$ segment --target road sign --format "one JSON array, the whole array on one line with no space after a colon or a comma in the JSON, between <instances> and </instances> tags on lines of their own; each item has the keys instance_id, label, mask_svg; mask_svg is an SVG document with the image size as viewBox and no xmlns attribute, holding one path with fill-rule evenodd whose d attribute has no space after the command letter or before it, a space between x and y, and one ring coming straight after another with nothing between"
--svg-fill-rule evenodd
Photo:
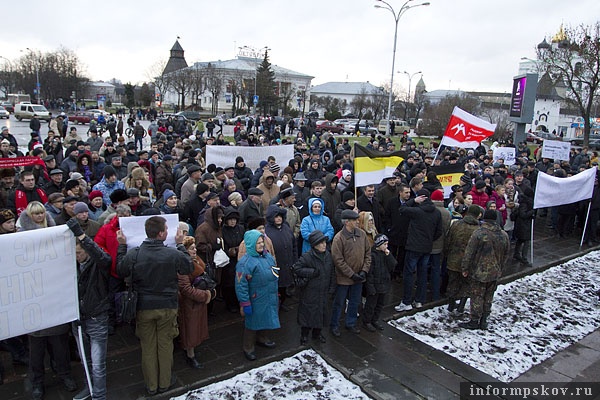
<instances>
[{"instance_id":1,"label":"road sign","mask_svg":"<svg viewBox=\"0 0 600 400\"><path fill-rule=\"evenodd\" d=\"M258 95L254 95L253 97L253 101L254 105L258 104L259 100L259 96Z\"/></svg>"}]
</instances>

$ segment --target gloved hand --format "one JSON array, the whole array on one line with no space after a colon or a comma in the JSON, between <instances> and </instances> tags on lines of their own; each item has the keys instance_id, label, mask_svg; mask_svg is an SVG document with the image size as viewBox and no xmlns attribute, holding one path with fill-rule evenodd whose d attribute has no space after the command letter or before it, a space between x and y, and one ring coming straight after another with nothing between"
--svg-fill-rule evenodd
<instances>
[{"instance_id":1,"label":"gloved hand","mask_svg":"<svg viewBox=\"0 0 600 400\"><path fill-rule=\"evenodd\" d=\"M80 225L75 217L74 217L70 219L69 219L66 224L73 233L75 237L80 237L78 236L84 235L84 232Z\"/></svg>"},{"instance_id":2,"label":"gloved hand","mask_svg":"<svg viewBox=\"0 0 600 400\"><path fill-rule=\"evenodd\" d=\"M314 271L313 272L311 278L315 278L319 276L320 274L320 270L316 268L312 270Z\"/></svg>"},{"instance_id":3,"label":"gloved hand","mask_svg":"<svg viewBox=\"0 0 600 400\"><path fill-rule=\"evenodd\" d=\"M364 282L366 281L366 277L367 273L365 271L361 271L357 274L361 277L363 283Z\"/></svg>"},{"instance_id":4,"label":"gloved hand","mask_svg":"<svg viewBox=\"0 0 600 400\"><path fill-rule=\"evenodd\" d=\"M364 281L363 277L358 274L354 273L351 278L354 282L359 283L363 282Z\"/></svg>"},{"instance_id":5,"label":"gloved hand","mask_svg":"<svg viewBox=\"0 0 600 400\"><path fill-rule=\"evenodd\" d=\"M249 305L243 307L243 311L245 316L251 316L253 312L252 307L253 306Z\"/></svg>"},{"instance_id":6,"label":"gloved hand","mask_svg":"<svg viewBox=\"0 0 600 400\"><path fill-rule=\"evenodd\" d=\"M366 287L366 291L367 295L371 296L376 294L376 290L374 285L372 284L367 284Z\"/></svg>"}]
</instances>

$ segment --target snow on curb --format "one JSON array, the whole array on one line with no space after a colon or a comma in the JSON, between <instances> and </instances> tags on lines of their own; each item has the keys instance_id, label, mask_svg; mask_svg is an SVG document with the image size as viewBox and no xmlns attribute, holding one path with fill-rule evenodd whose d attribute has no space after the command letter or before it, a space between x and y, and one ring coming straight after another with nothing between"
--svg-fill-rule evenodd
<instances>
[{"instance_id":1,"label":"snow on curb","mask_svg":"<svg viewBox=\"0 0 600 400\"><path fill-rule=\"evenodd\" d=\"M391 321L390 325L443 352L503 382L508 383L536 365L569 346L600 327L600 315L597 298L594 293L600 285L600 251L595 251L539 273L499 286L495 294L487 331L462 329L458 327L459 317L448 312L445 305Z\"/></svg>"},{"instance_id":2,"label":"snow on curb","mask_svg":"<svg viewBox=\"0 0 600 400\"><path fill-rule=\"evenodd\" d=\"M348 380L314 351L309 349L298 353L291 357L256 368L238 375L227 380L215 383L174 398L171 400L230 399L316 399L342 399L346 400L357 399L370 399L361 391L360 387Z\"/></svg>"}]
</instances>

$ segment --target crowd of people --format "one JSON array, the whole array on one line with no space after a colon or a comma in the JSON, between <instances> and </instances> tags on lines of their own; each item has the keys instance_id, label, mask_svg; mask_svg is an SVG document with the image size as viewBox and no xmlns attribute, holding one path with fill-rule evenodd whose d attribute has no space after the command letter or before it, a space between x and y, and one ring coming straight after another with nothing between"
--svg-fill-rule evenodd
<instances>
[{"instance_id":1,"label":"crowd of people","mask_svg":"<svg viewBox=\"0 0 600 400\"><path fill-rule=\"evenodd\" d=\"M394 308L399 312L422 308L426 303L448 297L448 312L463 312L467 298L471 298L470 320L460 325L468 329L486 329L496 284L508 259L510 241L514 242L513 260L530 268L529 242L532 218L545 216L559 239L578 232L588 244L597 243L597 226L600 210L597 178L591 200L535 211L532 204L539 171L563 178L587 168L598 168L585 149L575 150L571 162L555 163L519 143L515 165L507 166L482 146L472 150L430 147L408 140L397 145L408 154L393 174L377 184L356 188L350 143L327 132L306 134L303 125L294 136L285 136L265 118L265 128L256 132L238 120L233 141L239 146L295 145L295 155L288 161L269 156L253 172L240 155L228 165L206 164L206 146L231 145L219 132L176 132L173 124L160 124L147 149L110 134L103 137L94 131L84 142L73 125L64 136L50 127L44 139L40 130L31 134L27 163L0 169L0 234L5 234L66 224L76 238L81 321L92 371L94 400L106 397L106 341L121 322L119 302L130 284L138 293L136 333L140 339L144 380L148 394L162 393L172 387L173 339L177 337L190 368L203 367L193 350L208 339L208 315L219 312L239 313L244 319L243 356L256 361L255 345L271 348L277 347L268 332L280 328L279 313L290 310L286 300L293 295L299 299L297 318L298 328L300 344L327 340L326 329L335 337L342 336L341 326L351 333L382 330L381 313L393 281L402 279L403 301ZM69 392L78 388L70 373L68 342L71 328L68 324L2 341L16 362L29 363L33 399L43 399L44 353L51 350L54 368ZM128 252L127 238L121 230L118 219L130 216L149 216L145 223L146 240ZM464 172L448 199L432 166L462 164ZM24 156L14 136L4 126L0 133L0 157L17 160ZM166 214L176 214L179 224L175 238L177 248L164 247L168 231ZM390 137L372 137L367 147L388 153L398 149ZM584 214L591 201L589 224L583 233Z\"/></svg>"}]
</instances>

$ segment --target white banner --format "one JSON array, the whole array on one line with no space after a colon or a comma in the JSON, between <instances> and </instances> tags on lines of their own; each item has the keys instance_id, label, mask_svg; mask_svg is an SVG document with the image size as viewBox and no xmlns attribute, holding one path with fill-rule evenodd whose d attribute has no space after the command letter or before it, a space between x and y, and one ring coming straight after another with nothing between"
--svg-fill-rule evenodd
<instances>
[{"instance_id":1,"label":"white banner","mask_svg":"<svg viewBox=\"0 0 600 400\"><path fill-rule=\"evenodd\" d=\"M128 250L140 245L147 237L145 230L145 221L149 218L154 216L151 215L148 216L119 217L119 225L127 240ZM165 245L169 247L176 247L175 237L179 223L178 214L163 214L165 215L159 215L167 220L168 234L167 238L164 242Z\"/></svg>"},{"instance_id":2,"label":"white banner","mask_svg":"<svg viewBox=\"0 0 600 400\"><path fill-rule=\"evenodd\" d=\"M515 161L515 148L511 147L497 147L493 149L493 162L496 163L499 159L503 159L505 165L514 165Z\"/></svg>"},{"instance_id":3,"label":"white banner","mask_svg":"<svg viewBox=\"0 0 600 400\"><path fill-rule=\"evenodd\" d=\"M66 225L43 229L0 235L0 298L0 340L63 324L79 318L76 263L75 256L75 239Z\"/></svg>"},{"instance_id":4,"label":"white banner","mask_svg":"<svg viewBox=\"0 0 600 400\"><path fill-rule=\"evenodd\" d=\"M289 160L293 159L294 155L294 145L268 146L253 147L247 146L220 146L212 145L206 147L206 164L213 164L224 168L228 166L235 166L235 160L239 155L244 159L246 166L253 171L259 167L260 161L267 160L268 156L274 156L277 162L280 166L282 171L288 164Z\"/></svg>"},{"instance_id":5,"label":"white banner","mask_svg":"<svg viewBox=\"0 0 600 400\"><path fill-rule=\"evenodd\" d=\"M570 160L570 153L571 143L555 140L544 140L542 148L542 158L547 158L557 160Z\"/></svg>"},{"instance_id":6,"label":"white banner","mask_svg":"<svg viewBox=\"0 0 600 400\"><path fill-rule=\"evenodd\" d=\"M552 176L542 172L538 173L534 202L534 209L554 206L572 203L591 198L593 193L594 184L597 168L591 168L568 178L560 178Z\"/></svg>"}]
</instances>

